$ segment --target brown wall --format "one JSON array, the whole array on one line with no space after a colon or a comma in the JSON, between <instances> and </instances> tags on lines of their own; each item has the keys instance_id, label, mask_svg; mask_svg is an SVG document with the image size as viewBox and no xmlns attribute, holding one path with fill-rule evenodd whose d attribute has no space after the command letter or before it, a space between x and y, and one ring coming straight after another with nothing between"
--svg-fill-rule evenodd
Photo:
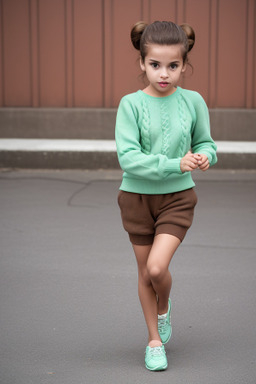
<instances>
[{"instance_id":1,"label":"brown wall","mask_svg":"<svg viewBox=\"0 0 256 384\"><path fill-rule=\"evenodd\" d=\"M196 31L196 45L189 57L194 69L192 76L189 69L181 85L199 91L205 98L210 107L256 108L256 78L255 74L256 54L256 0L0 0L0 107L116 107L121 97L125 94L143 88L137 58L137 52L132 48L129 38L130 27L137 21L172 20L178 23L186 22L191 24Z\"/></svg>"}]
</instances>

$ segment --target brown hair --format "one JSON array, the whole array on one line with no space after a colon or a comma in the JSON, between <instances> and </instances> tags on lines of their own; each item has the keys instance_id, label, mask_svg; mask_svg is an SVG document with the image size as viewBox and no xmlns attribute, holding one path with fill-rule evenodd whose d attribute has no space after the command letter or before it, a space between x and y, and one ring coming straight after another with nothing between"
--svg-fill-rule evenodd
<instances>
[{"instance_id":1,"label":"brown hair","mask_svg":"<svg viewBox=\"0 0 256 384\"><path fill-rule=\"evenodd\" d=\"M141 21L136 23L133 27L131 31L131 40L133 45L135 49L139 50L143 63L147 53L147 47L149 44L170 45L180 44L183 47L182 52L183 62L186 63L187 61L187 55L189 51L193 48L195 41L195 33L192 27L187 24L183 24L180 26L172 22L162 21L156 21L149 25Z\"/></svg>"}]
</instances>

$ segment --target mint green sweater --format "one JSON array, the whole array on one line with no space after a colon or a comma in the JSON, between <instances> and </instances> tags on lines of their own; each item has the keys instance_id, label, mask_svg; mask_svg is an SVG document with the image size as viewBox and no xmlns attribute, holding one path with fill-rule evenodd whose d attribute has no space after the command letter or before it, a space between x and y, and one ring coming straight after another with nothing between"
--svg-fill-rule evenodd
<instances>
[{"instance_id":1,"label":"mint green sweater","mask_svg":"<svg viewBox=\"0 0 256 384\"><path fill-rule=\"evenodd\" d=\"M118 108L115 133L118 157L120 165L124 172L120 189L129 192L144 194L163 194L177 192L191 188L195 185L189 172L182 173L180 167L181 158L190 150L194 153L199 153L207 155L210 165L217 163L216 146L210 135L209 115L207 106L200 94L178 87L173 94L165 97L155 97L147 95L141 90L123 97Z\"/></svg>"}]
</instances>

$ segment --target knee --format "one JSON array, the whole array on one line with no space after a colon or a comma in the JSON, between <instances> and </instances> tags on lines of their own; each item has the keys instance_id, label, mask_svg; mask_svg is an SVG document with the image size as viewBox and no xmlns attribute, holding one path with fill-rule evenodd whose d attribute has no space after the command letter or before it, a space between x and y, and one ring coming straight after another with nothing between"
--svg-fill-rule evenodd
<instances>
[{"instance_id":1,"label":"knee","mask_svg":"<svg viewBox=\"0 0 256 384\"><path fill-rule=\"evenodd\" d=\"M165 271L158 265L157 264L153 265L148 265L147 269L149 277L151 281L156 282L160 281L164 275Z\"/></svg>"}]
</instances>

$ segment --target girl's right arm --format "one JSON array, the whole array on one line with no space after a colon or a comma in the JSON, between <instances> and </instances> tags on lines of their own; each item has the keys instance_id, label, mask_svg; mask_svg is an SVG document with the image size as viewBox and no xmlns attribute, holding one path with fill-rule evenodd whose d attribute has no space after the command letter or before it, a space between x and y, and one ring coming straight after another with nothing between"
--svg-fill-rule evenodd
<instances>
[{"instance_id":1,"label":"girl's right arm","mask_svg":"<svg viewBox=\"0 0 256 384\"><path fill-rule=\"evenodd\" d=\"M118 158L120 166L124 171L136 176L153 180L160 180L166 177L171 173L182 173L180 166L181 158L171 159L164 155L160 154L146 154L142 152L142 148L140 142L140 133L137 121L137 112L135 107L125 96L121 101L117 113L115 134Z\"/></svg>"}]
</instances>

